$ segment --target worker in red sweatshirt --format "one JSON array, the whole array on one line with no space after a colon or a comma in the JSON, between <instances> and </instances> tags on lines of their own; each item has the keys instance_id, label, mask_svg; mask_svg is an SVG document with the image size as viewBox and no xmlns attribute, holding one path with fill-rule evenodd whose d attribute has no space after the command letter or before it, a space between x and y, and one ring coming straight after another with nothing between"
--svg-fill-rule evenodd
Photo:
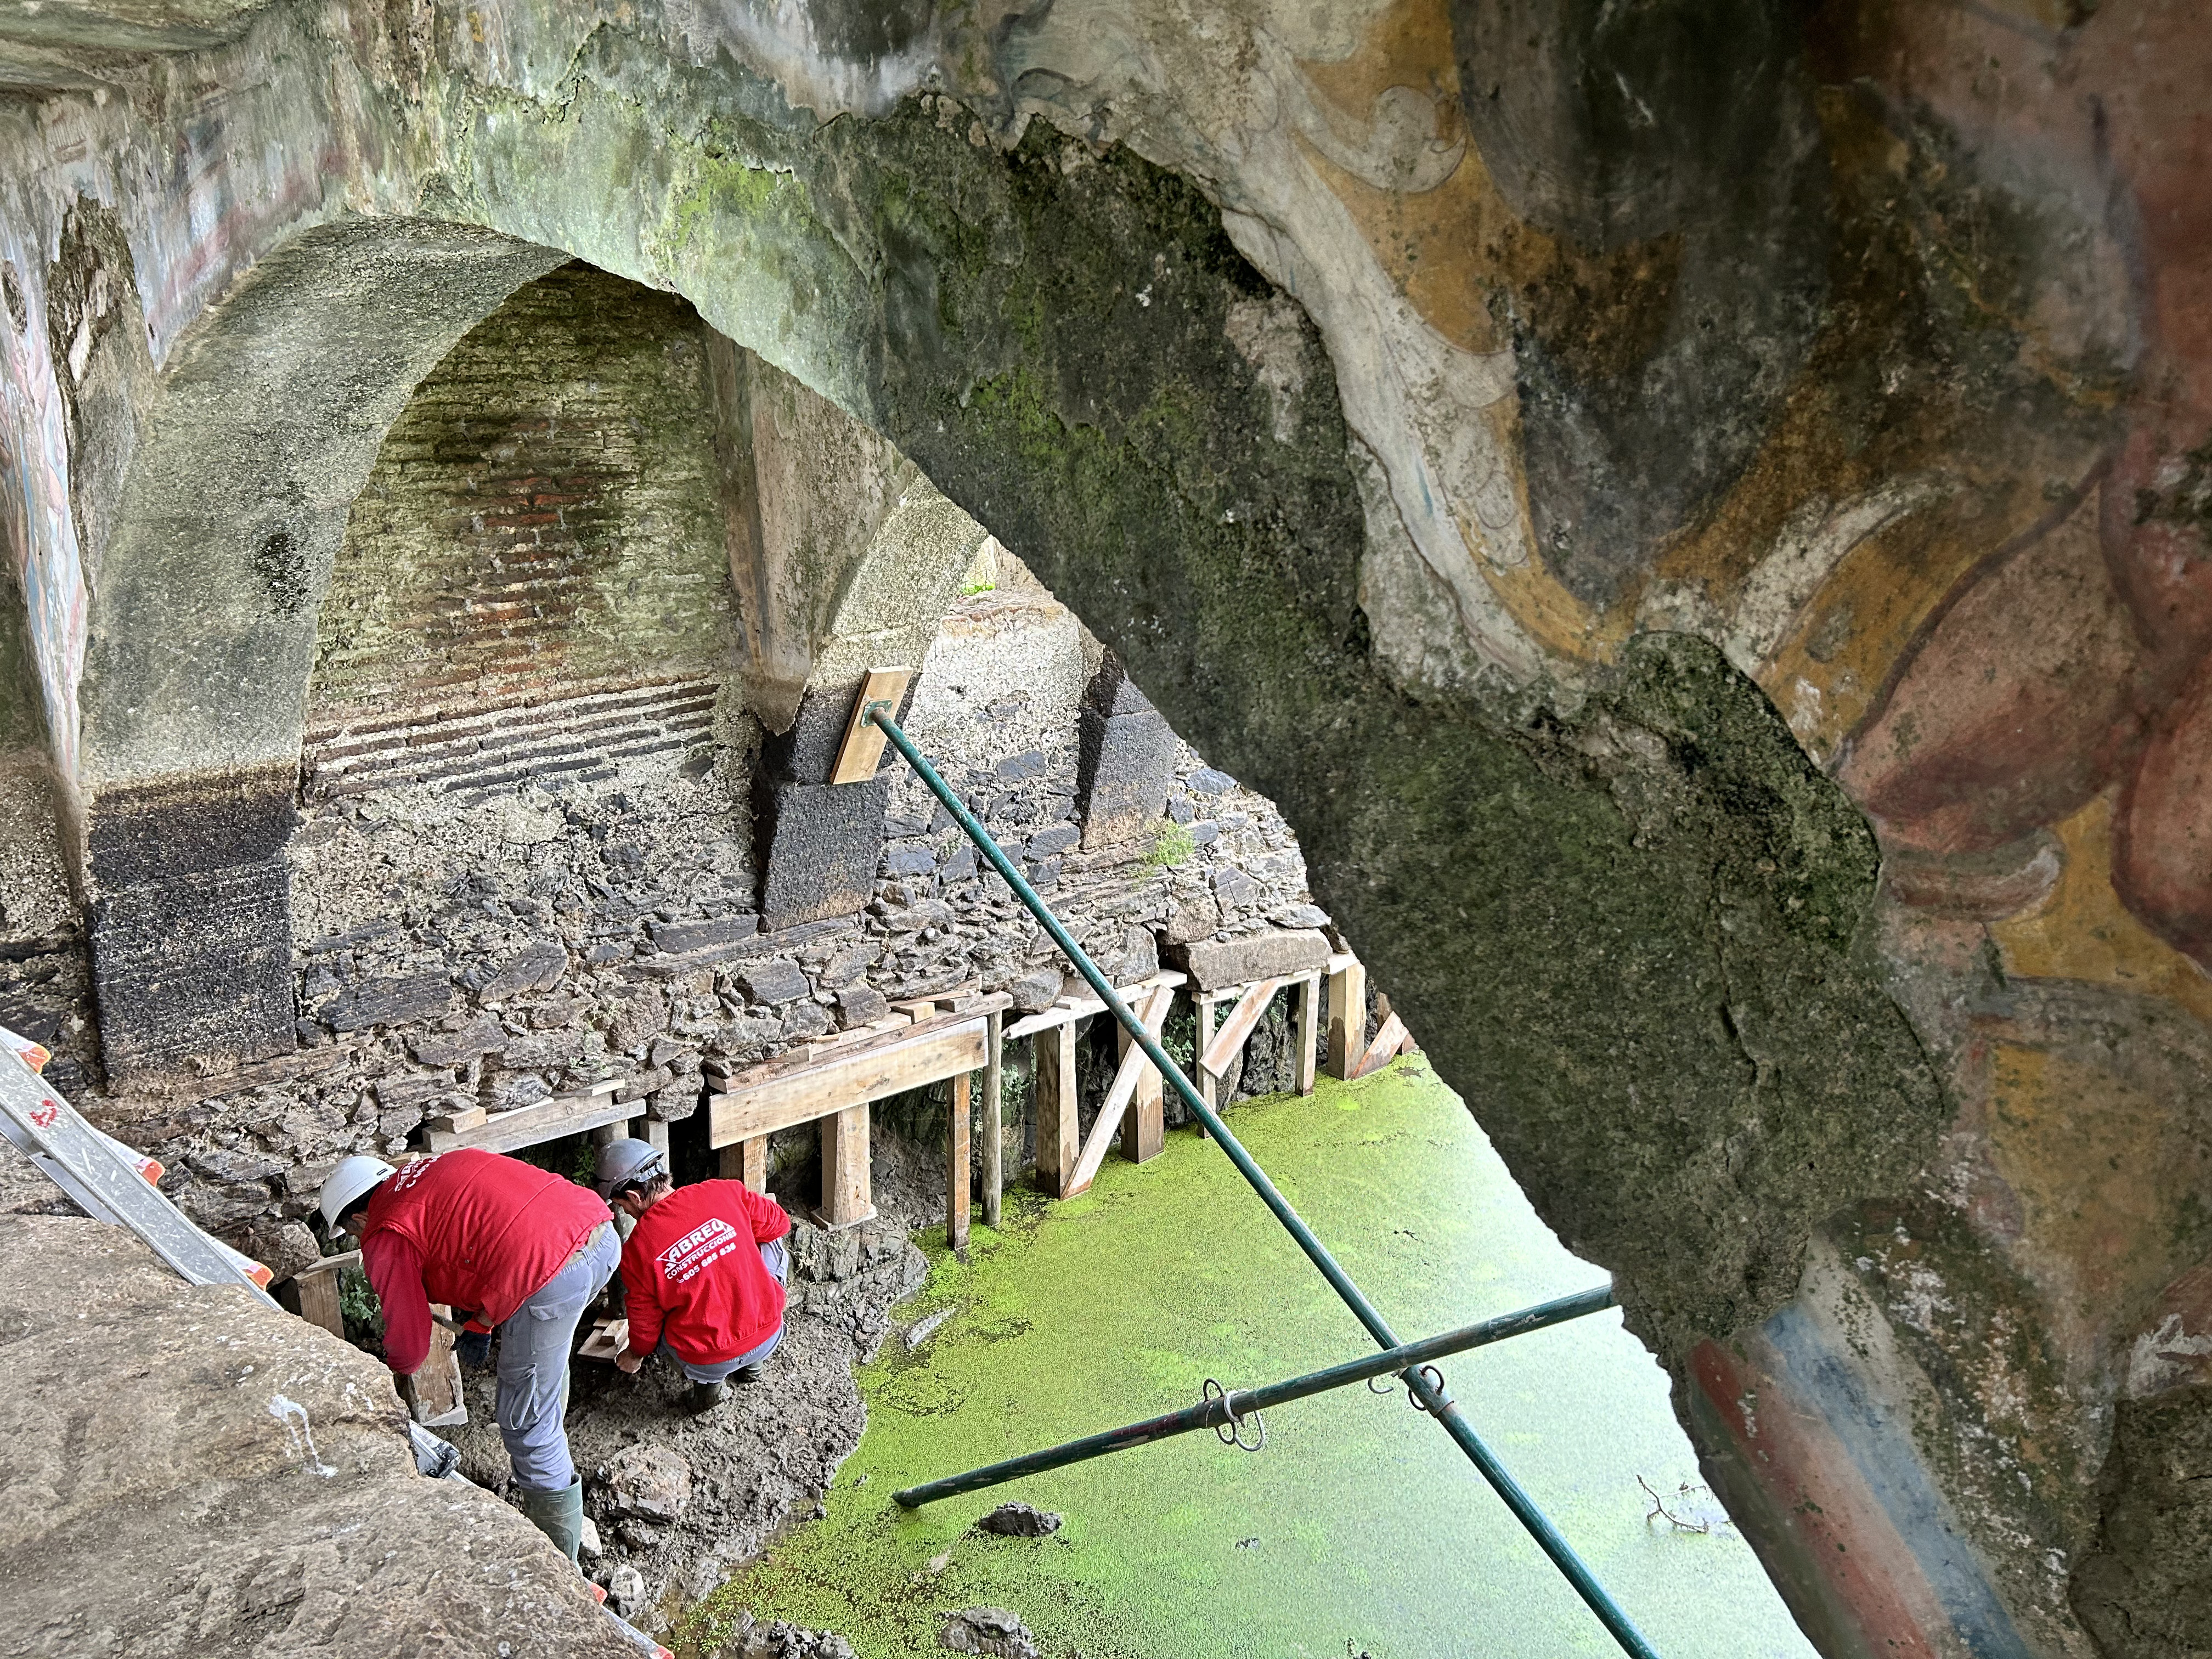
<instances>
[{"instance_id":1,"label":"worker in red sweatshirt","mask_svg":"<svg viewBox=\"0 0 2212 1659\"><path fill-rule=\"evenodd\" d=\"M667 1353L692 1382L688 1403L694 1413L707 1410L723 1399L728 1381L753 1382L781 1338L788 1261L785 1243L790 1221L777 1201L730 1180L711 1180L676 1188L661 1154L644 1141L622 1139L602 1149L596 1169L598 1191L615 1207L636 1221L620 1255L629 1334L616 1364L633 1375L653 1352Z\"/></svg>"},{"instance_id":2,"label":"worker in red sweatshirt","mask_svg":"<svg viewBox=\"0 0 2212 1659\"><path fill-rule=\"evenodd\" d=\"M604 1287L618 1261L619 1246L607 1206L576 1183L520 1160L469 1148L416 1159L398 1170L377 1158L356 1156L343 1159L323 1184L319 1206L327 1226L358 1236L365 1271L383 1306L386 1364L395 1374L411 1374L424 1364L430 1346L432 1303L448 1304L466 1321L457 1347L464 1362L479 1367L489 1358L492 1329L499 1329L496 1418L526 1516L575 1562L581 1536L581 1492L563 1427L573 1338L581 1314Z\"/></svg>"}]
</instances>

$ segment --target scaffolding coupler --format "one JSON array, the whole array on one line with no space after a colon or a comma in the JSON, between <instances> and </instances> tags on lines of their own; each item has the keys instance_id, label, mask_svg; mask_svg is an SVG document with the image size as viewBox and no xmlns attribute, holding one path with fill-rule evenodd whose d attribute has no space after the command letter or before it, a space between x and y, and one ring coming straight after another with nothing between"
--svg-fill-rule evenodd
<instances>
[{"instance_id":1,"label":"scaffolding coupler","mask_svg":"<svg viewBox=\"0 0 2212 1659\"><path fill-rule=\"evenodd\" d=\"M872 763L848 767L847 757L860 760L867 727L881 731L1054 943L1224 1152L1380 1347L1389 1351L1403 1346L1387 1322L1255 1161L954 792L920 752L895 719L898 702L890 680L903 692L905 671L877 671L865 681L839 761L838 781L873 775ZM1441 1425L1625 1652L1638 1659L1659 1659L1655 1650L1560 1534L1462 1416L1432 1366L1413 1365L1399 1373L1413 1399Z\"/></svg>"}]
</instances>

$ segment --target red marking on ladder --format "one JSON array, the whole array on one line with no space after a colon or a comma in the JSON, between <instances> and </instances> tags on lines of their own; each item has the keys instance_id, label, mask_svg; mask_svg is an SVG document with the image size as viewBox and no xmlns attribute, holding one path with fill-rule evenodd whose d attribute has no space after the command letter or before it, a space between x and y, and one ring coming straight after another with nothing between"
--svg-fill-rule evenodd
<instances>
[{"instance_id":1,"label":"red marking on ladder","mask_svg":"<svg viewBox=\"0 0 2212 1659\"><path fill-rule=\"evenodd\" d=\"M29 1120L35 1127L43 1130L51 1128L59 1119L59 1108L57 1103L50 1100L40 1103L40 1106L29 1114Z\"/></svg>"}]
</instances>

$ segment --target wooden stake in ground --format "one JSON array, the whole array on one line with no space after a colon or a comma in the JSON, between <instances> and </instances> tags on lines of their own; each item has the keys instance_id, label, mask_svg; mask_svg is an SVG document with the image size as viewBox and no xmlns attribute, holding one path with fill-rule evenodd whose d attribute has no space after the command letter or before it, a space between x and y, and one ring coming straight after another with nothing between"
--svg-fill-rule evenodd
<instances>
[{"instance_id":1,"label":"wooden stake in ground","mask_svg":"<svg viewBox=\"0 0 2212 1659\"><path fill-rule=\"evenodd\" d=\"M983 1107L984 1133L982 1206L984 1224L995 1230L1000 1225L1003 1183L1004 1129L1002 1121L1003 1014L994 1011L987 1019L987 1059L984 1070Z\"/></svg>"},{"instance_id":2,"label":"wooden stake in ground","mask_svg":"<svg viewBox=\"0 0 2212 1659\"><path fill-rule=\"evenodd\" d=\"M873 1217L876 1212L872 1202L869 1139L870 1110L866 1102L820 1120L822 1180L819 1218L822 1225L832 1229L853 1225Z\"/></svg>"},{"instance_id":3,"label":"wooden stake in ground","mask_svg":"<svg viewBox=\"0 0 2212 1659\"><path fill-rule=\"evenodd\" d=\"M948 1245L956 1250L963 1248L969 1238L969 1221L971 1084L973 1073L962 1073L951 1079L950 1131L948 1152L947 1233Z\"/></svg>"},{"instance_id":4,"label":"wooden stake in ground","mask_svg":"<svg viewBox=\"0 0 2212 1659\"><path fill-rule=\"evenodd\" d=\"M1036 1166L1039 1187L1055 1198L1067 1196L1079 1155L1079 1127L1075 1056L1076 1030L1071 1019L1036 1032L1033 1095L1036 1103Z\"/></svg>"}]
</instances>

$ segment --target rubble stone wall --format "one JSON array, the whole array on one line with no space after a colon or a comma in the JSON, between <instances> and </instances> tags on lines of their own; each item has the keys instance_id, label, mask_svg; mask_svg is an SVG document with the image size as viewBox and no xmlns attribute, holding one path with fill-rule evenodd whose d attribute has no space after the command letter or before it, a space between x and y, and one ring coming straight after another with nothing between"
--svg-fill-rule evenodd
<instances>
[{"instance_id":1,"label":"rubble stone wall","mask_svg":"<svg viewBox=\"0 0 2212 1659\"><path fill-rule=\"evenodd\" d=\"M745 1063L887 1012L888 1000L976 981L1041 1008L1060 995L1065 963L909 769L890 755L881 775L885 826L865 909L763 932L750 792L764 736L742 689L702 324L684 303L574 264L526 286L455 346L396 421L352 514L320 617L289 864L297 1053L201 1082L92 1097L96 1115L165 1162L170 1194L195 1219L279 1261L306 1248L298 1227L327 1168L348 1152L404 1152L428 1115L477 1106L506 1111L617 1077L645 1114L678 1123L699 1110L707 1060ZM1085 848L1078 809L1083 702L1105 653L1012 556L1000 554L945 618L918 672L907 720L917 741L1111 973L1127 981L1158 969L1161 945L1316 921L1295 841L1276 811L1158 726L1162 813L1116 843ZM808 1133L783 1139L786 1180L811 1157Z\"/></svg>"}]
</instances>

